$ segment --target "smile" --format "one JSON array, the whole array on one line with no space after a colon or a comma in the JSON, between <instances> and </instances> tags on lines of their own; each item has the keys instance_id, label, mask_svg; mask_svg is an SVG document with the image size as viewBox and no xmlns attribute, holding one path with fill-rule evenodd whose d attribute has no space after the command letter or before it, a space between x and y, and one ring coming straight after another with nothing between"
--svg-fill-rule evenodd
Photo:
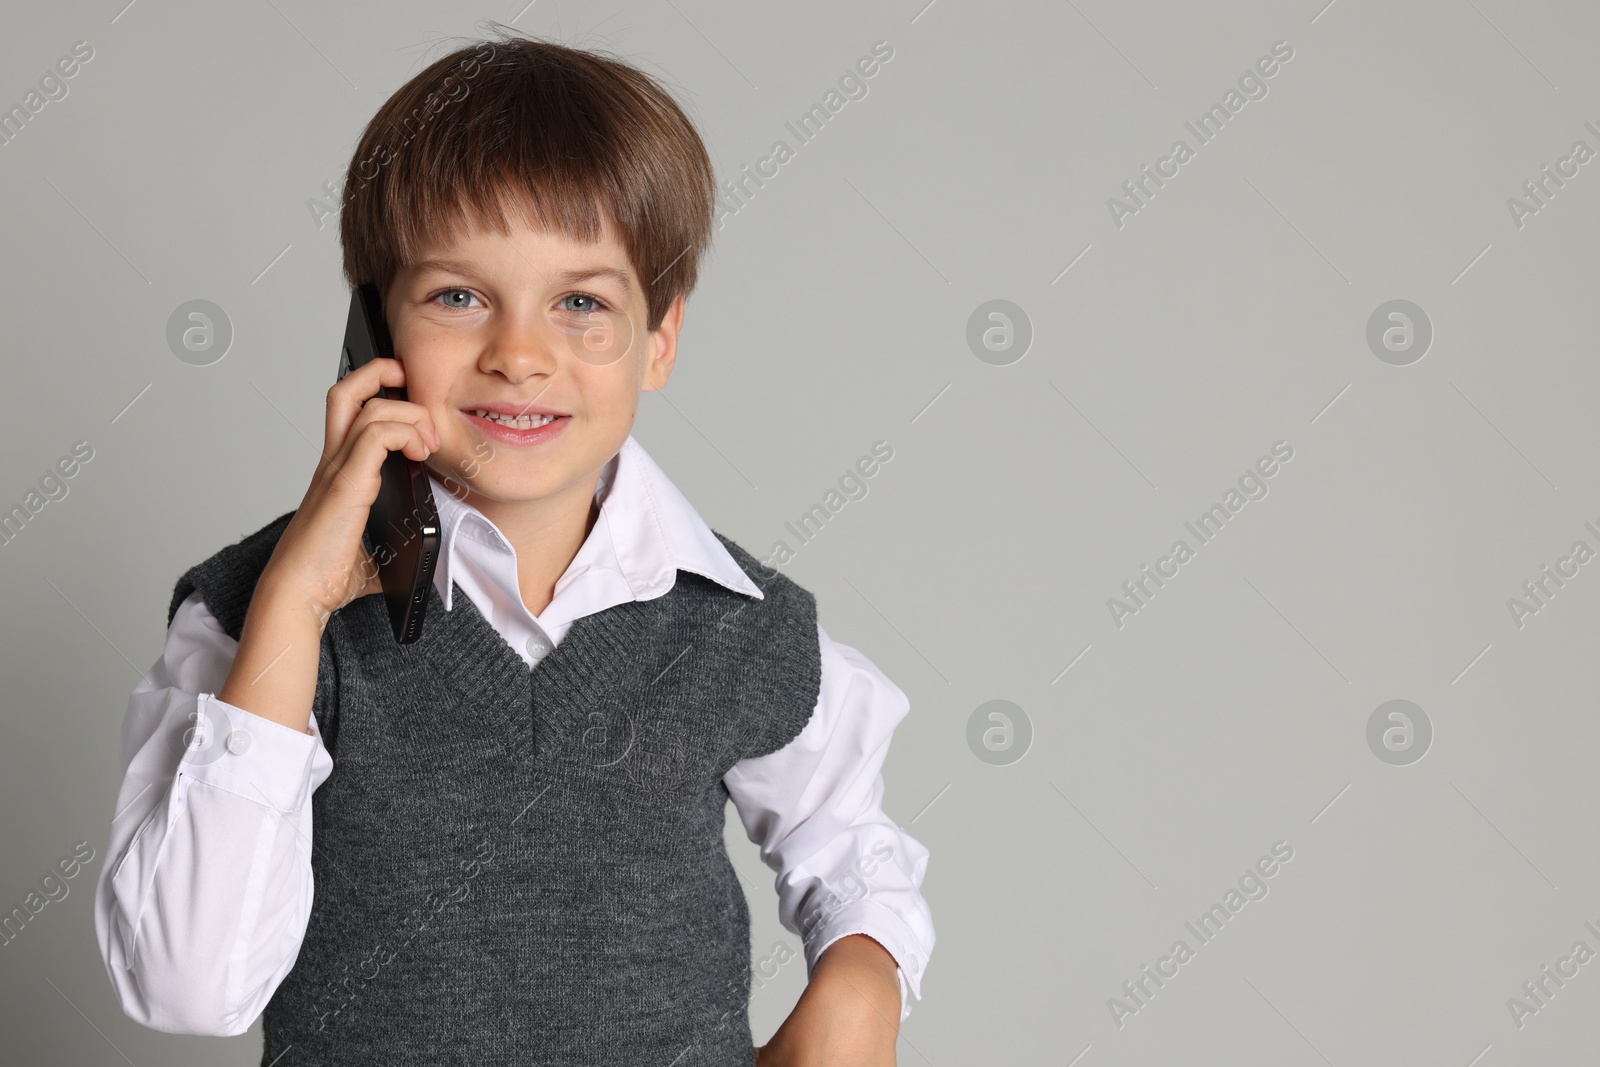
<instances>
[{"instance_id":1,"label":"smile","mask_svg":"<svg viewBox=\"0 0 1600 1067\"><path fill-rule=\"evenodd\" d=\"M481 410L473 411L475 416L506 426L518 429L533 429L545 425L554 420L558 416L544 415L521 415L513 416Z\"/></svg>"}]
</instances>

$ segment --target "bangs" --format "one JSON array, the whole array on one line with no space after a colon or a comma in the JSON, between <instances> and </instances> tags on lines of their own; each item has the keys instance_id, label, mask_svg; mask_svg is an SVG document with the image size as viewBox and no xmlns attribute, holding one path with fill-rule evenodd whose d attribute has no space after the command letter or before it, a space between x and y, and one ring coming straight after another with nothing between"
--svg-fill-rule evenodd
<instances>
[{"instance_id":1,"label":"bangs","mask_svg":"<svg viewBox=\"0 0 1600 1067\"><path fill-rule=\"evenodd\" d=\"M430 245L461 238L474 224L508 236L515 224L556 232L580 243L598 243L609 220L645 289L650 329L656 329L674 299L693 290L701 258L711 243L716 185L708 155L694 127L668 93L646 74L614 58L527 38L505 36L454 52L435 62L392 95L363 132L347 173L340 225L346 279L352 287L371 281L385 291L397 272L419 260Z\"/></svg>"}]
</instances>

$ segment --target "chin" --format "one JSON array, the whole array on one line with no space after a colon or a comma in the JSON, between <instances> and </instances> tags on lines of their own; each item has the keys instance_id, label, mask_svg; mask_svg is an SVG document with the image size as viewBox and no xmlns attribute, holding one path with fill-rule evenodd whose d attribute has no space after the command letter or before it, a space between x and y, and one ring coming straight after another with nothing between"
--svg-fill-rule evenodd
<instances>
[{"instance_id":1,"label":"chin","mask_svg":"<svg viewBox=\"0 0 1600 1067\"><path fill-rule=\"evenodd\" d=\"M558 490L560 486L545 478L532 477L521 479L512 479L474 486L473 491L482 497L501 503L521 503L542 499L551 495Z\"/></svg>"}]
</instances>

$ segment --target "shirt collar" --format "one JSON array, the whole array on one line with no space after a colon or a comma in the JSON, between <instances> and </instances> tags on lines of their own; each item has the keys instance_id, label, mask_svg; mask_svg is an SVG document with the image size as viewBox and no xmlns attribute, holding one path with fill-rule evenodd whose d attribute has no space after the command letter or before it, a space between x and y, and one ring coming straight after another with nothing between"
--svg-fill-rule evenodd
<instances>
[{"instance_id":1,"label":"shirt collar","mask_svg":"<svg viewBox=\"0 0 1600 1067\"><path fill-rule=\"evenodd\" d=\"M699 574L732 590L764 600L764 595L740 567L709 526L631 434L616 455L603 467L595 498L602 504L593 528L555 588L557 598L573 580L592 571L609 571L621 576L635 600L648 600L663 595L673 587L679 568ZM452 571L463 537L511 552L510 542L482 512L454 496L430 473L430 482L440 522L440 543L433 580L447 611L452 609Z\"/></svg>"}]
</instances>

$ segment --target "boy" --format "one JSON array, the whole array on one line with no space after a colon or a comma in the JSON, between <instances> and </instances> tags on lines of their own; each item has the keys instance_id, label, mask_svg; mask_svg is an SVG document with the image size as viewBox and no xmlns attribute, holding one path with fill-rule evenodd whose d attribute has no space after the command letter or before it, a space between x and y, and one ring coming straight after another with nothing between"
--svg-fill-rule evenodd
<instances>
[{"instance_id":1,"label":"boy","mask_svg":"<svg viewBox=\"0 0 1600 1067\"><path fill-rule=\"evenodd\" d=\"M673 99L644 73L610 58L510 35L444 56L397 91L370 122L352 159L340 225L347 281L378 285L397 358L370 362L328 390L324 450L301 506L184 573L173 593L164 655L133 692L121 740L125 769L96 905L97 935L110 978L129 1017L169 1033L241 1034L262 1015L265 1064L887 1065L935 939L921 887L928 852L881 812L881 762L908 700L871 662L820 629L812 595L706 525L630 434L641 390L661 389L673 368L686 300L710 237L716 185L702 142ZM389 449L428 463L442 537L421 639L397 645L360 535ZM722 840L728 798L777 877L781 921L804 939L809 986L770 1044L754 1050L747 1015L751 967L748 909ZM378 398L379 386L406 388L406 401Z\"/></svg>"}]
</instances>

